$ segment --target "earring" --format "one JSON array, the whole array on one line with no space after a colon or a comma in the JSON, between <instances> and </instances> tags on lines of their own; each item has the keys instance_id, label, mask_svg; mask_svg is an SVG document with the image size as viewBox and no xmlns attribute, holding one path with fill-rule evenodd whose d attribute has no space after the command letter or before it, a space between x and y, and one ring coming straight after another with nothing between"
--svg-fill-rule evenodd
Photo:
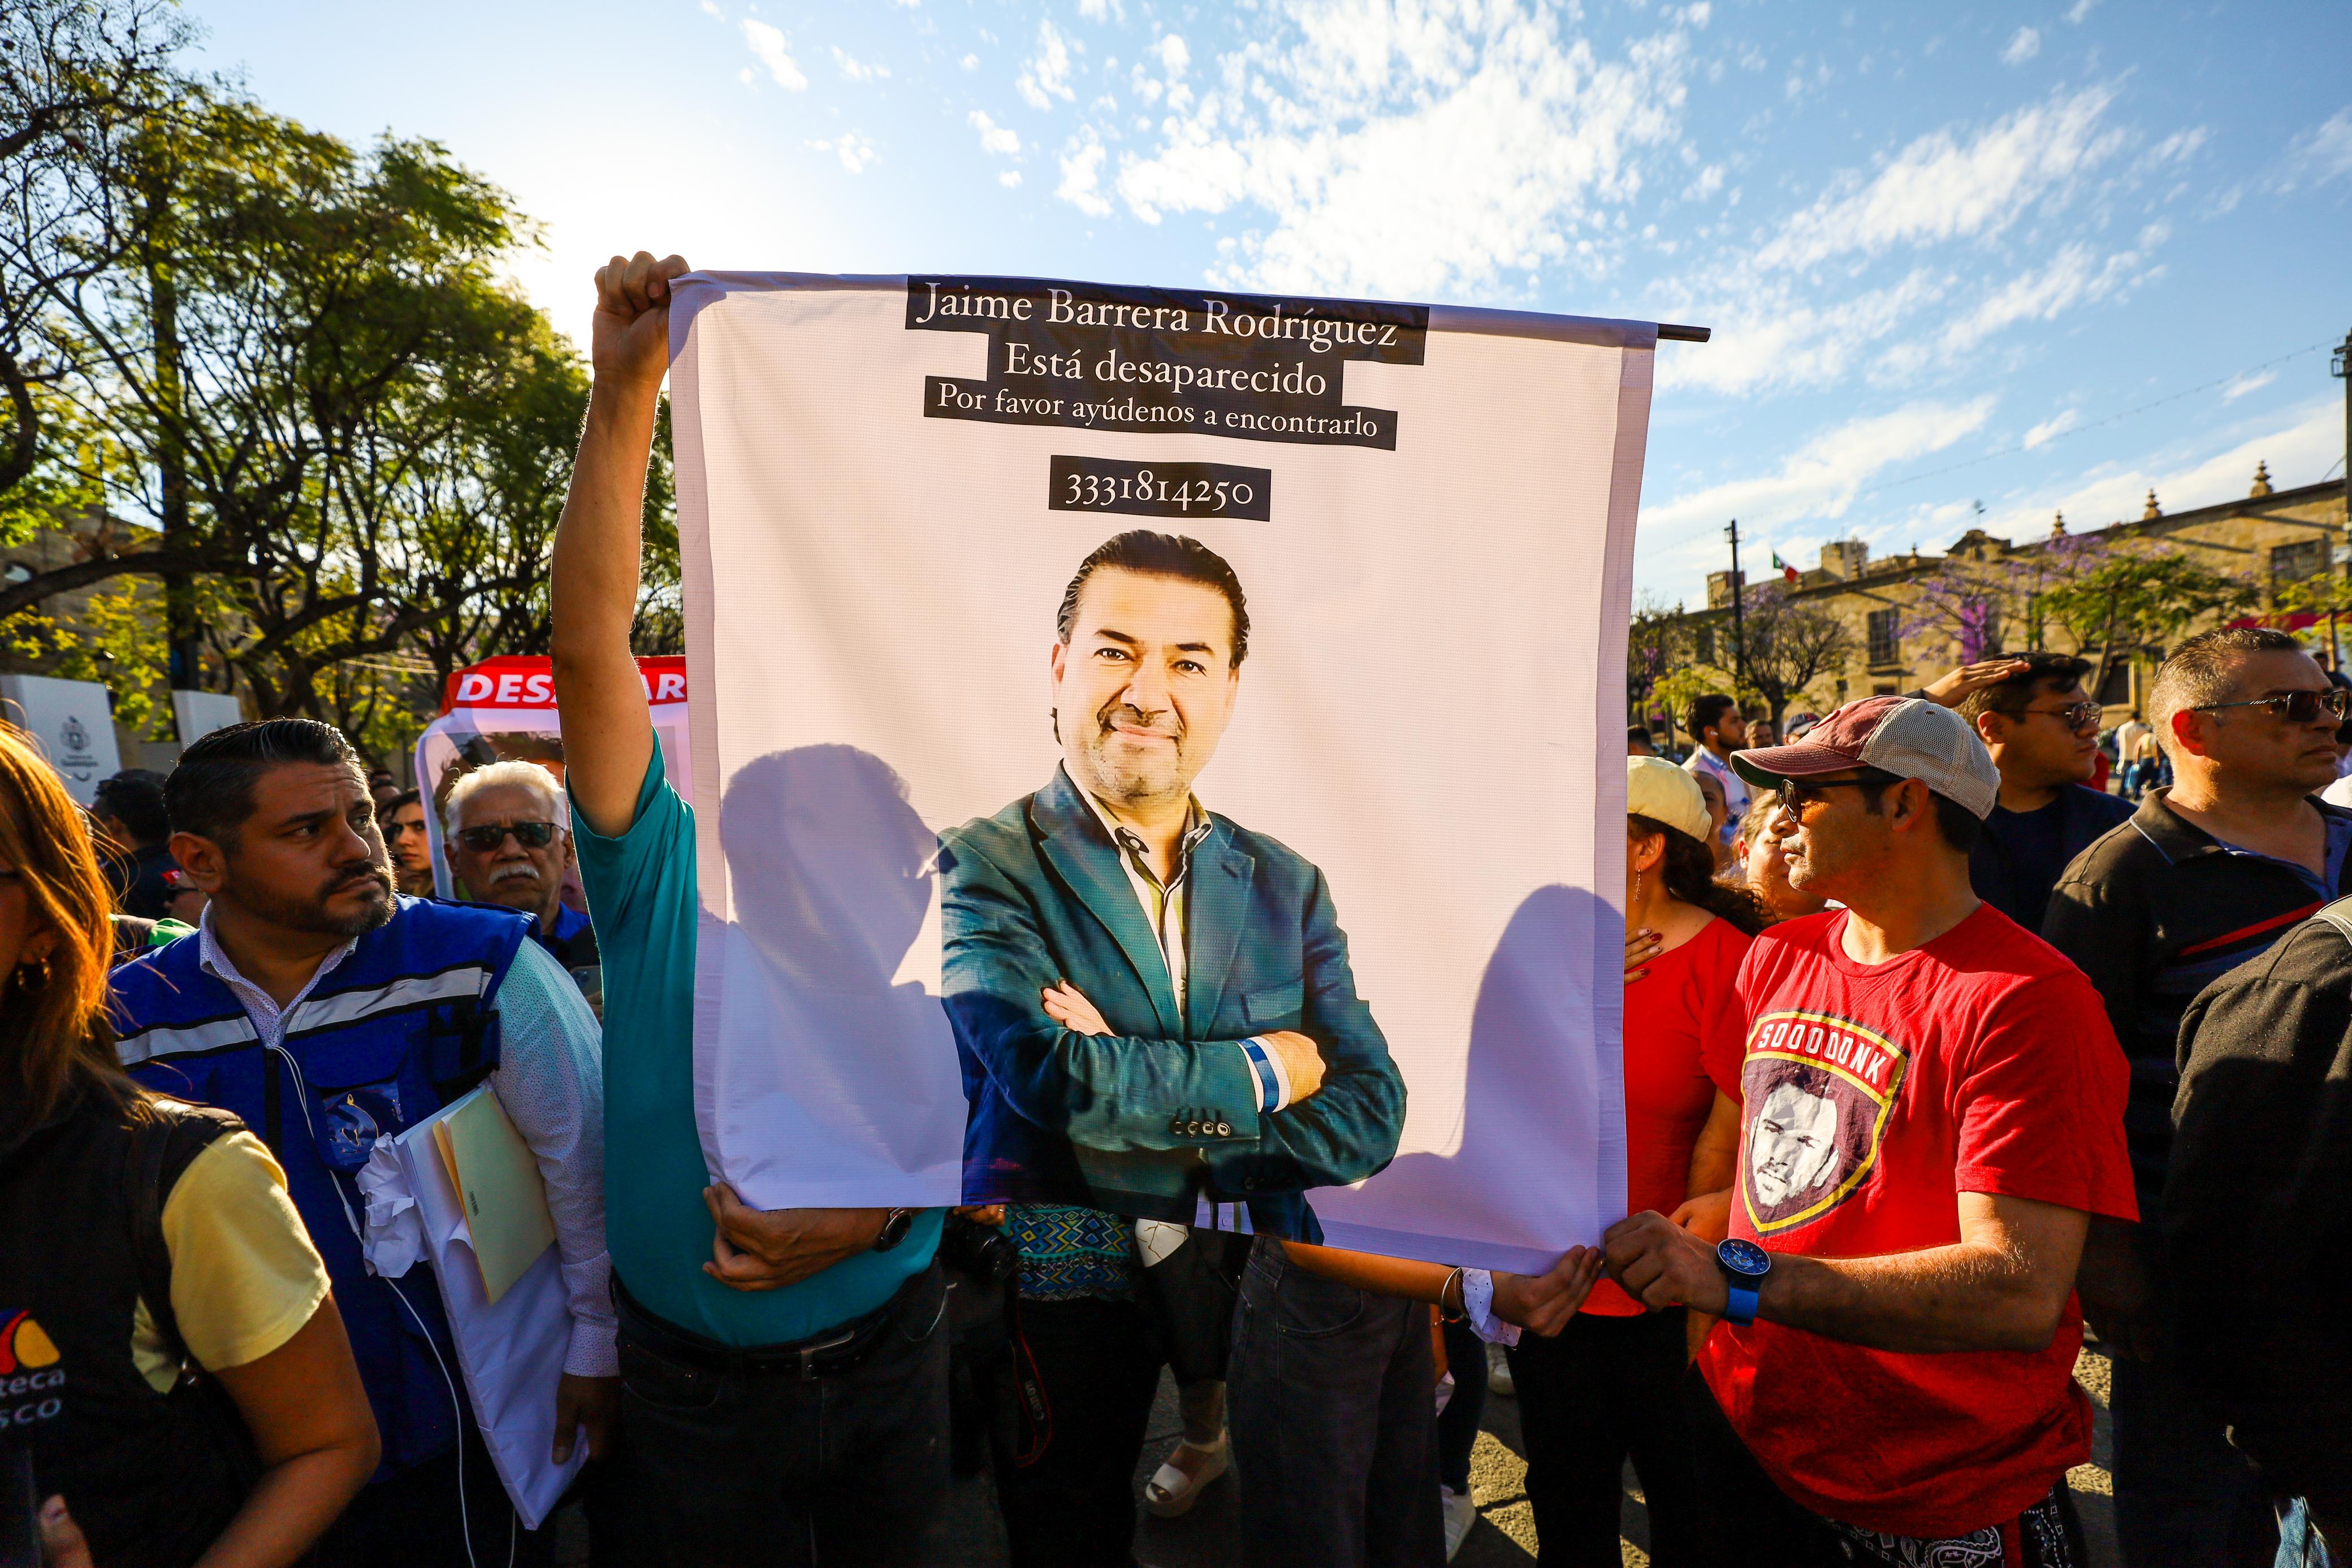
<instances>
[{"instance_id":1,"label":"earring","mask_svg":"<svg viewBox=\"0 0 2352 1568\"><path fill-rule=\"evenodd\" d=\"M22 984L28 988L45 988L51 977L50 956L45 952L38 956L37 961L27 959L20 963L18 967Z\"/></svg>"}]
</instances>

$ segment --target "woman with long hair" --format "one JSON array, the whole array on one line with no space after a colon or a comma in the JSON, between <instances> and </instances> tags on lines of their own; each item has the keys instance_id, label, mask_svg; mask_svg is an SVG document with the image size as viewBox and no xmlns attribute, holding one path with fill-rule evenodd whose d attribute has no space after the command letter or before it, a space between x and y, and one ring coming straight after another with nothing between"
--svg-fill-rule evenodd
<instances>
[{"instance_id":1,"label":"woman with long hair","mask_svg":"<svg viewBox=\"0 0 2352 1568\"><path fill-rule=\"evenodd\" d=\"M43 1497L40 1524L51 1562L163 1568L276 1568L298 1561L366 1479L379 1457L375 1427L323 1270L267 1149L231 1117L147 1095L122 1074L108 1015L110 898L81 811L26 734L0 723L0 1368L13 1409L0 1483Z\"/></svg>"},{"instance_id":2,"label":"woman with long hair","mask_svg":"<svg viewBox=\"0 0 2352 1568\"><path fill-rule=\"evenodd\" d=\"M1626 867L1627 972L1622 1040L1629 1210L1654 1209L1717 1239L1737 1145L1737 1064L1744 1029L1732 983L1750 938L1768 920L1753 894L1714 879L1713 823L1696 779L1662 758L1629 758ZM1699 1492L1678 1390L1687 1361L1690 1327L1684 1309L1647 1313L1612 1281L1602 1281L1556 1339L1522 1339L1509 1353L1527 1447L1528 1483L1542 1561L1548 1564L1618 1564L1621 1469L1630 1457L1644 1490L1653 1562L1664 1568L1727 1562L1713 1547L1708 1502Z\"/></svg>"}]
</instances>

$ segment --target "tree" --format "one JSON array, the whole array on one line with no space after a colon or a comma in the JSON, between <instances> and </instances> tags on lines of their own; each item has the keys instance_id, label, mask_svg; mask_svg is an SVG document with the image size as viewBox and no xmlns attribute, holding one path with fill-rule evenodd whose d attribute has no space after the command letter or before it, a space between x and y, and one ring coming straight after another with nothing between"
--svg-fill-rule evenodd
<instances>
[{"instance_id":1,"label":"tree","mask_svg":"<svg viewBox=\"0 0 2352 1568\"><path fill-rule=\"evenodd\" d=\"M1972 535L1928 572L1912 580L1916 595L1899 618L1898 635L1906 640L1923 639L1952 645L1958 664L1968 664L2006 650L2042 648L2049 618L2045 597L2057 585L2073 580L2105 559L2111 546L2098 536L2061 535L2021 549L2010 549L2006 542Z\"/></svg>"},{"instance_id":2,"label":"tree","mask_svg":"<svg viewBox=\"0 0 2352 1568\"><path fill-rule=\"evenodd\" d=\"M59 294L104 275L121 262L134 242L121 214L135 139L179 94L168 65L190 32L164 0L17 0L0 11L0 394L5 397L7 423L0 440L0 525L4 529L28 498L11 495L37 477L56 413L42 394L71 368L44 329Z\"/></svg>"},{"instance_id":3,"label":"tree","mask_svg":"<svg viewBox=\"0 0 2352 1568\"><path fill-rule=\"evenodd\" d=\"M1828 701L1811 690L1816 681L1842 673L1853 654L1853 637L1846 623L1830 612L1804 601L1784 583L1769 582L1747 589L1744 601L1745 657L1748 685L1765 706L1777 729L1789 707L1800 698L1825 707Z\"/></svg>"},{"instance_id":4,"label":"tree","mask_svg":"<svg viewBox=\"0 0 2352 1568\"><path fill-rule=\"evenodd\" d=\"M2095 694L2103 688L2112 668L2144 649L2166 645L2200 621L2241 613L2259 601L2259 591L2251 580L2215 570L2177 549L2131 541L2106 547L2086 570L2054 584L2040 596L2049 617L2067 632L2078 655L2094 662L2095 673L2086 685Z\"/></svg>"}]
</instances>

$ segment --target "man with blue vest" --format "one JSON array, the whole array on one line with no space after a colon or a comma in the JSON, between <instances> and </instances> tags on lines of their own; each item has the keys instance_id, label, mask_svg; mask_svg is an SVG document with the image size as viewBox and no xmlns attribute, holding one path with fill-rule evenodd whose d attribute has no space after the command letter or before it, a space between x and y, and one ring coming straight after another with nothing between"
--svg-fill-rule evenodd
<instances>
[{"instance_id":1,"label":"man with blue vest","mask_svg":"<svg viewBox=\"0 0 2352 1568\"><path fill-rule=\"evenodd\" d=\"M459 1564L509 1539L514 1521L467 1405L436 1290L419 1273L383 1279L365 1262L360 1174L379 1138L410 1127L487 1080L541 1166L572 1312L572 1335L557 1398L557 1458L568 1458L582 1427L598 1453L617 1396L617 1365L603 1229L603 1121L598 1029L575 987L514 912L398 897L358 758L339 730L311 720L281 719L222 729L190 746L165 786L174 859L209 899L199 931L116 970L111 980L123 1062L150 1089L235 1112L263 1137L286 1172L288 1192L325 1261L383 1439L383 1468L318 1548L321 1565ZM550 1531L520 1560L547 1560Z\"/></svg>"},{"instance_id":2,"label":"man with blue vest","mask_svg":"<svg viewBox=\"0 0 2352 1568\"><path fill-rule=\"evenodd\" d=\"M698 915L695 815L667 781L629 641L638 591L644 487L668 351L670 282L687 264L643 254L599 270L593 329L593 384L583 435L553 551L551 647L578 860L604 955L611 1242L621 1321L623 1458L674 1563L929 1568L952 1555L936 1534L949 1484L945 1281L934 1260L942 1211L871 1208L751 1209L708 1176L695 1121L692 1022Z\"/></svg>"}]
</instances>

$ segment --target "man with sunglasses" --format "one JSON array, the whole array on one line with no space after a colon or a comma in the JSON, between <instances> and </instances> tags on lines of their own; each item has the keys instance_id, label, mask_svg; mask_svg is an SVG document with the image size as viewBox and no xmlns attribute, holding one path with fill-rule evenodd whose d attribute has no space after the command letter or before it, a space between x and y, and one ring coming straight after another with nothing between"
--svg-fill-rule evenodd
<instances>
[{"instance_id":1,"label":"man with sunglasses","mask_svg":"<svg viewBox=\"0 0 2352 1568\"><path fill-rule=\"evenodd\" d=\"M2052 889L2070 862L2095 841L2131 815L2129 803L2089 786L2098 758L2099 705L2089 698L2081 683L2092 666L2081 657L2038 650L2007 656L2011 673L1969 693L1955 709L1982 739L2001 779L1999 798L1970 852L1971 882L1977 895L2030 931L2039 931Z\"/></svg>"},{"instance_id":2,"label":"man with sunglasses","mask_svg":"<svg viewBox=\"0 0 2352 1568\"><path fill-rule=\"evenodd\" d=\"M1713 1247L1654 1211L1629 1217L1605 1235L1609 1271L1646 1307L1683 1304L1722 1318L1698 1355L1693 1426L1701 1476L1748 1564L1957 1563L2058 1568L2084 1562L2066 1498L2066 1471L2088 1458L2093 1411L2071 1377L2082 1335L2071 1292L2090 1217L2135 1213L2120 1125L2126 1071L2095 992L2058 954L1975 895L1968 852L2002 784L1983 747L1956 713L1926 700L1881 695L1843 706L1798 743L1735 756L1751 788L1775 790L1783 805L1769 828L1784 842L1792 886L1846 906L1772 925L1751 945L1735 985L1747 1021L1738 1074L1743 1125L1727 1239Z\"/></svg>"},{"instance_id":3,"label":"man with sunglasses","mask_svg":"<svg viewBox=\"0 0 2352 1568\"><path fill-rule=\"evenodd\" d=\"M516 909L532 917L532 936L562 964L596 1008L601 1009L601 972L595 934L588 915L562 903L561 891L574 853L562 789L546 770L528 761L506 760L465 774L451 789L445 810L451 867L468 898Z\"/></svg>"},{"instance_id":4,"label":"man with sunglasses","mask_svg":"<svg viewBox=\"0 0 2352 1568\"><path fill-rule=\"evenodd\" d=\"M2188 639L2163 664L2151 688L2149 712L2176 778L2170 789L2150 790L2130 821L2080 854L2054 888L2042 931L2098 988L2132 1069L2124 1124L2142 1213L2153 1218L2170 1162L2180 1021L2191 1000L2221 976L2263 954L2300 921L2352 888L2352 812L2315 798L2336 776L2336 732L2346 717L2347 698L2291 634L2264 628L2223 628ZM2173 1370L2160 1332L2172 1283L2153 1224L2094 1227L2079 1284L2084 1313L2114 1355L2115 1479L2118 1531L2127 1563L2270 1563L2277 1539L2254 1475ZM2183 1289L2228 1290L2210 1279L2179 1282Z\"/></svg>"}]
</instances>

